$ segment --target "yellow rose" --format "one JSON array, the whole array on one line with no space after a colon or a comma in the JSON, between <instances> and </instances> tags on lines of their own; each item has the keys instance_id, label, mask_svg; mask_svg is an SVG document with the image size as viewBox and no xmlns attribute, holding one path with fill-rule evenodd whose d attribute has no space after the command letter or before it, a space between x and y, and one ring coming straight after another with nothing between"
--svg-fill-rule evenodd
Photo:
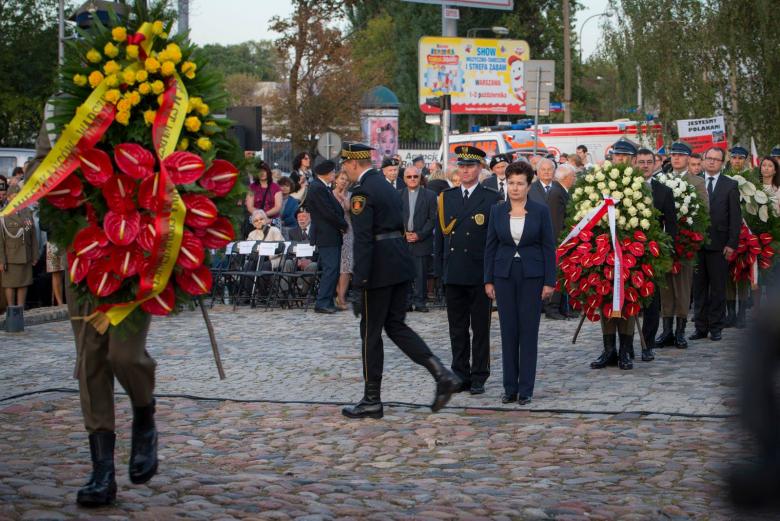
<instances>
[{"instance_id":1,"label":"yellow rose","mask_svg":"<svg viewBox=\"0 0 780 521\"><path fill-rule=\"evenodd\" d=\"M133 59L137 59L139 55L139 47L136 45L128 45L126 49L126 54L128 58Z\"/></svg>"},{"instance_id":2,"label":"yellow rose","mask_svg":"<svg viewBox=\"0 0 780 521\"><path fill-rule=\"evenodd\" d=\"M194 62L188 61L184 61L181 66L181 71L186 77L190 79L194 79L197 66Z\"/></svg>"},{"instance_id":3,"label":"yellow rose","mask_svg":"<svg viewBox=\"0 0 780 521\"><path fill-rule=\"evenodd\" d=\"M109 87L115 87L119 85L119 79L116 74L113 74L106 76L106 82Z\"/></svg>"},{"instance_id":4,"label":"yellow rose","mask_svg":"<svg viewBox=\"0 0 780 521\"><path fill-rule=\"evenodd\" d=\"M156 80L151 84L152 92L155 94L160 94L163 92L165 87L163 82L160 80Z\"/></svg>"},{"instance_id":5,"label":"yellow rose","mask_svg":"<svg viewBox=\"0 0 780 521\"><path fill-rule=\"evenodd\" d=\"M146 71L153 74L157 72L160 68L160 64L158 60L153 57L148 57L145 61L145 67Z\"/></svg>"},{"instance_id":6,"label":"yellow rose","mask_svg":"<svg viewBox=\"0 0 780 521\"><path fill-rule=\"evenodd\" d=\"M147 110L143 112L144 118L144 119L147 125L150 126L153 124L156 117L156 111L152 110Z\"/></svg>"},{"instance_id":7,"label":"yellow rose","mask_svg":"<svg viewBox=\"0 0 780 521\"><path fill-rule=\"evenodd\" d=\"M78 86L85 86L87 82L87 80L86 76L80 74L76 74L73 78L73 83L77 85Z\"/></svg>"},{"instance_id":8,"label":"yellow rose","mask_svg":"<svg viewBox=\"0 0 780 521\"><path fill-rule=\"evenodd\" d=\"M116 113L115 120L119 123L126 126L129 124L130 116L130 112L126 111L121 111Z\"/></svg>"},{"instance_id":9,"label":"yellow rose","mask_svg":"<svg viewBox=\"0 0 780 521\"><path fill-rule=\"evenodd\" d=\"M138 85L138 93L139 91L141 95L147 95L152 91L151 86L148 82L144 82Z\"/></svg>"},{"instance_id":10,"label":"yellow rose","mask_svg":"<svg viewBox=\"0 0 780 521\"><path fill-rule=\"evenodd\" d=\"M105 96L104 96L107 101L113 104L116 104L119 100L121 95L119 90L117 89L111 89L106 92Z\"/></svg>"},{"instance_id":11,"label":"yellow rose","mask_svg":"<svg viewBox=\"0 0 780 521\"><path fill-rule=\"evenodd\" d=\"M202 104L202 98L198 97L191 97L192 98L189 98L187 113L191 112L199 110L198 109Z\"/></svg>"},{"instance_id":12,"label":"yellow rose","mask_svg":"<svg viewBox=\"0 0 780 521\"><path fill-rule=\"evenodd\" d=\"M134 71L129 69L127 69L123 72L122 76L125 83L129 85L133 85L136 81L136 75Z\"/></svg>"},{"instance_id":13,"label":"yellow rose","mask_svg":"<svg viewBox=\"0 0 780 521\"><path fill-rule=\"evenodd\" d=\"M135 73L136 81L141 82L142 82L146 81L148 77L148 73L144 70L143 69L138 71Z\"/></svg>"},{"instance_id":14,"label":"yellow rose","mask_svg":"<svg viewBox=\"0 0 780 521\"><path fill-rule=\"evenodd\" d=\"M177 146L177 150L182 151L186 151L189 146L189 142L188 138L184 137L186 138L181 138Z\"/></svg>"},{"instance_id":15,"label":"yellow rose","mask_svg":"<svg viewBox=\"0 0 780 521\"><path fill-rule=\"evenodd\" d=\"M174 74L175 70L175 66L173 62L171 61L166 61L162 63L161 70L161 74L164 76L170 76Z\"/></svg>"},{"instance_id":16,"label":"yellow rose","mask_svg":"<svg viewBox=\"0 0 780 521\"><path fill-rule=\"evenodd\" d=\"M190 116L185 119L185 126L189 131L194 132L198 132L201 127L201 123L200 119L195 116Z\"/></svg>"},{"instance_id":17,"label":"yellow rose","mask_svg":"<svg viewBox=\"0 0 780 521\"><path fill-rule=\"evenodd\" d=\"M206 137L202 137L197 140L196 144L201 150L206 151L210 150L212 146L211 140Z\"/></svg>"},{"instance_id":18,"label":"yellow rose","mask_svg":"<svg viewBox=\"0 0 780 521\"><path fill-rule=\"evenodd\" d=\"M105 74L109 75L117 73L120 69L120 68L119 64L115 61L113 60L109 60L111 61L106 62L103 68Z\"/></svg>"},{"instance_id":19,"label":"yellow rose","mask_svg":"<svg viewBox=\"0 0 780 521\"><path fill-rule=\"evenodd\" d=\"M221 130L218 125L215 121L209 120L204 123L203 128L204 133L210 136L215 134Z\"/></svg>"},{"instance_id":20,"label":"yellow rose","mask_svg":"<svg viewBox=\"0 0 780 521\"><path fill-rule=\"evenodd\" d=\"M152 28L153 34L157 35L161 35L162 34L164 30L164 26L162 21L155 21L152 26Z\"/></svg>"},{"instance_id":21,"label":"yellow rose","mask_svg":"<svg viewBox=\"0 0 780 521\"><path fill-rule=\"evenodd\" d=\"M158 53L156 57L157 57L158 61L162 62L167 61L169 60L167 52L164 50Z\"/></svg>"},{"instance_id":22,"label":"yellow rose","mask_svg":"<svg viewBox=\"0 0 780 521\"><path fill-rule=\"evenodd\" d=\"M138 105L141 101L141 96L138 91L132 91L126 94L126 99L128 99L133 106Z\"/></svg>"},{"instance_id":23,"label":"yellow rose","mask_svg":"<svg viewBox=\"0 0 780 521\"><path fill-rule=\"evenodd\" d=\"M197 108L198 112L201 116L205 116L209 114L209 106L204 103L199 106L198 110Z\"/></svg>"},{"instance_id":24,"label":"yellow rose","mask_svg":"<svg viewBox=\"0 0 780 521\"><path fill-rule=\"evenodd\" d=\"M127 99L121 99L117 104L117 110L120 112L128 112L130 111L132 107L131 102Z\"/></svg>"},{"instance_id":25,"label":"yellow rose","mask_svg":"<svg viewBox=\"0 0 780 521\"><path fill-rule=\"evenodd\" d=\"M182 55L180 47L176 43L171 43L166 46L165 51L167 56L169 60L173 61L174 63L178 63L182 60Z\"/></svg>"},{"instance_id":26,"label":"yellow rose","mask_svg":"<svg viewBox=\"0 0 780 521\"><path fill-rule=\"evenodd\" d=\"M99 71L93 71L88 78L89 83L92 88L96 88L104 79L103 74Z\"/></svg>"},{"instance_id":27,"label":"yellow rose","mask_svg":"<svg viewBox=\"0 0 780 521\"><path fill-rule=\"evenodd\" d=\"M116 27L112 29L112 37L115 41L120 42L124 42L127 38L127 30L123 27Z\"/></svg>"},{"instance_id":28,"label":"yellow rose","mask_svg":"<svg viewBox=\"0 0 780 521\"><path fill-rule=\"evenodd\" d=\"M119 50L113 43L109 42L104 46L104 54L110 58L114 58L119 54Z\"/></svg>"},{"instance_id":29,"label":"yellow rose","mask_svg":"<svg viewBox=\"0 0 780 521\"><path fill-rule=\"evenodd\" d=\"M102 60L102 56L99 51L98 52L95 48L91 49L86 53L86 57L89 62L94 63L98 63Z\"/></svg>"}]
</instances>

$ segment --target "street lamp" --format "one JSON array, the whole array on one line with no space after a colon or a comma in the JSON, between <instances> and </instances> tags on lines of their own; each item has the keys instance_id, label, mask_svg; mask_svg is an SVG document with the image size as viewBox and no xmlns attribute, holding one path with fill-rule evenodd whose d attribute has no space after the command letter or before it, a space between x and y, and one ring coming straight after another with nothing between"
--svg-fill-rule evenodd
<instances>
[{"instance_id":1,"label":"street lamp","mask_svg":"<svg viewBox=\"0 0 780 521\"><path fill-rule=\"evenodd\" d=\"M595 14L585 19L583 23L580 28L579 34L579 38L580 48L579 57L580 65L582 65L583 42L582 39L583 30L588 21L595 18L606 16L612 16L613 12L606 11L604 12Z\"/></svg>"},{"instance_id":2,"label":"street lamp","mask_svg":"<svg viewBox=\"0 0 780 521\"><path fill-rule=\"evenodd\" d=\"M505 27L497 26L490 27L474 28L468 30L466 37L470 38L475 36L477 32L482 31L491 31L497 36L507 36L509 33L509 29Z\"/></svg>"}]
</instances>

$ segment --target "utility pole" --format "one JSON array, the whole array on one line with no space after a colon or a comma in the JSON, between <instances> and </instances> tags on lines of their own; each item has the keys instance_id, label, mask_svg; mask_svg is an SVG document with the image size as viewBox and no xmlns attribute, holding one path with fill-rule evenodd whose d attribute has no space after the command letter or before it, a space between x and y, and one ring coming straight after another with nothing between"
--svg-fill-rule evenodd
<instances>
[{"instance_id":1,"label":"utility pole","mask_svg":"<svg viewBox=\"0 0 780 521\"><path fill-rule=\"evenodd\" d=\"M177 32L180 34L185 34L189 29L189 0L178 0L178 21Z\"/></svg>"},{"instance_id":2,"label":"utility pole","mask_svg":"<svg viewBox=\"0 0 780 521\"><path fill-rule=\"evenodd\" d=\"M570 32L570 4L569 0L563 0L563 37L564 59L564 123L571 123L571 84L572 64L571 55Z\"/></svg>"},{"instance_id":3,"label":"utility pole","mask_svg":"<svg viewBox=\"0 0 780 521\"><path fill-rule=\"evenodd\" d=\"M442 36L447 37L457 37L457 20L455 19L447 18L446 14L448 6L443 4L441 7L442 25ZM447 123L447 133L455 124L455 116L450 114L449 120ZM441 122L443 133L445 124L443 116ZM448 98L449 100L449 93L446 93Z\"/></svg>"},{"instance_id":4,"label":"utility pole","mask_svg":"<svg viewBox=\"0 0 780 521\"><path fill-rule=\"evenodd\" d=\"M64 0L59 0L58 5L58 62L59 66L62 66L64 62L64 50L65 28Z\"/></svg>"}]
</instances>

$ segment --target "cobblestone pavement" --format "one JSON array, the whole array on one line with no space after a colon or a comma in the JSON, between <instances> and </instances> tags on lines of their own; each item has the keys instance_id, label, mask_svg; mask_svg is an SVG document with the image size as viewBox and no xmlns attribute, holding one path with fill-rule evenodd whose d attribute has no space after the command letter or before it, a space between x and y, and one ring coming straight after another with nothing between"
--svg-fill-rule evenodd
<instances>
[{"instance_id":1,"label":"cobblestone pavement","mask_svg":"<svg viewBox=\"0 0 780 521\"><path fill-rule=\"evenodd\" d=\"M103 519L507 519L649 519L749 519L728 506L722 486L722 471L741 454L741 440L731 421L717 416L731 413L735 392L731 375L740 345L732 329L720 343L696 341L688 351L661 349L654 363L637 362L635 371L591 371L586 364L601 350L599 325L586 323L576 346L570 344L576 323L543 321L536 395L529 410L486 411L478 407L500 407L500 349L497 324L493 324L493 371L484 396L458 395L444 413L432 414L424 407L390 406L383 420L351 421L340 417L338 404L247 403L168 397L158 399L158 422L161 432L161 472L146 486L130 486L126 473L130 412L126 397L118 398L118 443L119 498L115 508L87 511L74 506L75 492L89 472L88 449L75 393L38 394L0 402L0 519L56 519L97 516ZM298 312L215 309L212 314L229 379L219 382L199 312L154 322L148 348L158 361L158 393L239 399L347 402L360 397L362 389L357 322L348 312L332 316ZM22 392L57 387L76 388L71 377L74 351L68 322L34 326L17 335L1 334L0 399ZM386 342L384 400L428 404L433 391L432 379ZM409 321L445 361L449 361L446 319L443 311L410 315ZM554 413L554 408L581 412Z\"/></svg>"}]
</instances>

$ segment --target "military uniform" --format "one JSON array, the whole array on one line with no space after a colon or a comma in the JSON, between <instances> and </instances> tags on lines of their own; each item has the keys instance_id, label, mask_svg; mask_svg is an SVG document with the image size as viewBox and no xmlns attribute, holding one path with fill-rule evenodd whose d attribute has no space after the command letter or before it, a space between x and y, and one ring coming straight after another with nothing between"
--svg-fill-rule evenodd
<instances>
[{"instance_id":1,"label":"military uniform","mask_svg":"<svg viewBox=\"0 0 780 521\"><path fill-rule=\"evenodd\" d=\"M727 314L724 326L727 328L734 327L741 329L746 328L746 310L748 299L750 298L751 288L749 282L743 281L738 284L728 275L726 289L726 310ZM723 173L729 176L740 175L750 181L753 181L750 170L746 168L738 172L730 166ZM729 151L730 157L740 157L746 159L749 155L747 149L738 145L733 147Z\"/></svg>"},{"instance_id":2,"label":"military uniform","mask_svg":"<svg viewBox=\"0 0 780 521\"><path fill-rule=\"evenodd\" d=\"M437 272L441 277L444 287L453 359L452 370L464 380L464 390L468 389L473 394L484 393L484 385L490 373L490 324L492 303L485 293L483 281L484 252L491 206L502 200L497 191L477 183L468 189L463 186L451 188L439 194L439 224L436 236L436 252ZM482 162L486 154L478 148L464 145L455 147L459 165ZM469 328L473 331L473 339L470 334Z\"/></svg>"},{"instance_id":3,"label":"military uniform","mask_svg":"<svg viewBox=\"0 0 780 521\"><path fill-rule=\"evenodd\" d=\"M364 397L358 404L343 408L343 415L352 418L380 418L384 415L380 392L383 369L383 354L382 331L411 359L429 370L437 382L437 390L432 408L435 412L445 405L451 395L460 385L460 380L445 367L416 333L405 324L406 298L414 273L412 258L403 236L402 202L399 193L385 179L379 170L367 169L357 178L357 182L352 188L350 210L354 236L353 271L352 284L360 293L355 312L361 316L360 324L363 370L365 385ZM361 144L346 144L342 154L342 162L355 160L357 166L370 159L371 148Z\"/></svg>"},{"instance_id":4,"label":"military uniform","mask_svg":"<svg viewBox=\"0 0 780 521\"><path fill-rule=\"evenodd\" d=\"M24 288L33 284L33 264L37 261L39 254L39 248L32 211L26 208L13 215L5 217L0 217L0 265L5 266L2 275L2 288ZM17 305L25 305L22 301Z\"/></svg>"}]
</instances>

